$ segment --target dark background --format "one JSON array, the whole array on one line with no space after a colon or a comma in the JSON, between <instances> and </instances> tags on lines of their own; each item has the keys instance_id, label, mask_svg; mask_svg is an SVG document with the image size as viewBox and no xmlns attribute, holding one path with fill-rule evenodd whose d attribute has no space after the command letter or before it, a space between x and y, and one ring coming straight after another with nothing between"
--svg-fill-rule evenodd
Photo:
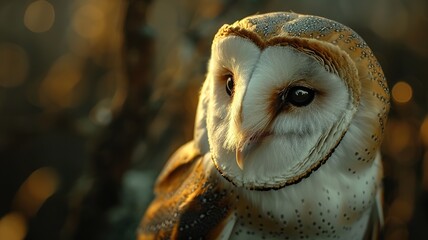
<instances>
[{"instance_id":1,"label":"dark background","mask_svg":"<svg viewBox=\"0 0 428 240\"><path fill-rule=\"evenodd\" d=\"M231 23L250 14L274 11L290 11L323 16L340 22L356 30L366 41L380 61L392 92L392 107L383 146L385 173L385 220L384 239L426 239L428 223L428 31L428 0L362 0L358 1L262 0L182 0L178 1L158 0L54 0L14 0L2 0L0 4L0 239L134 239L137 225L152 196L153 181L170 154L179 146L192 138L193 124L199 89L204 78L212 39L218 28L225 23Z\"/></svg>"}]
</instances>

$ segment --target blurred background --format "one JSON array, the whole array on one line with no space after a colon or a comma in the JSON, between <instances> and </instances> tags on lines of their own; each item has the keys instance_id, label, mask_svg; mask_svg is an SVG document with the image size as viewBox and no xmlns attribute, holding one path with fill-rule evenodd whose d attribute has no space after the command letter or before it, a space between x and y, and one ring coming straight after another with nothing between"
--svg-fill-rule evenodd
<instances>
[{"instance_id":1,"label":"blurred background","mask_svg":"<svg viewBox=\"0 0 428 240\"><path fill-rule=\"evenodd\" d=\"M426 239L428 222L428 0L363 0L357 1L263 0L128 0L116 1L94 0L1 0L0 5L0 240L37 239L134 239L138 223L152 197L152 186L155 178L170 154L181 145L192 138L193 124L199 89L204 79L212 39L218 28L225 23L231 23L248 15L273 11L290 11L323 16L350 26L364 38L379 60L387 77L392 95L392 106L383 146L385 173L385 220L384 239Z\"/></svg>"}]
</instances>

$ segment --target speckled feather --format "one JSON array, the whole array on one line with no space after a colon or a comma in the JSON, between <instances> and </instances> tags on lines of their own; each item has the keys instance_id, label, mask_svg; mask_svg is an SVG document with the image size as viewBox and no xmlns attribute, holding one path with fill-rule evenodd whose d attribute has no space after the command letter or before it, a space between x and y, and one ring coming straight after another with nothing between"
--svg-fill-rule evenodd
<instances>
[{"instance_id":1,"label":"speckled feather","mask_svg":"<svg viewBox=\"0 0 428 240\"><path fill-rule=\"evenodd\" d=\"M195 136L193 141L180 148L170 159L158 179L155 190L156 198L147 210L138 232L139 239L376 239L379 223L383 220L380 205L382 168L379 151L389 108L389 91L381 67L368 46L353 30L339 23L320 17L283 12L251 16L221 28L213 39L213 55L219 46L228 49L223 40L237 37L244 40L237 46L253 43L262 53L275 46L285 47L287 55L309 57L322 66L326 72L336 75L341 79L349 95L349 103L346 108L319 138L310 150L302 161L278 174L268 172L265 176L257 175L255 179L241 174L241 170L228 159L220 156L230 156L229 149L219 155L217 144L228 140L214 138L223 129L215 126L210 118L218 106L213 98L216 87L212 81L214 56L212 60L208 76L202 88L195 125ZM229 115L221 115L218 121L225 121ZM246 102L243 94L233 97ZM225 105L223 112L230 108ZM245 114L241 108L240 115ZM268 159L260 159L263 163Z\"/></svg>"}]
</instances>

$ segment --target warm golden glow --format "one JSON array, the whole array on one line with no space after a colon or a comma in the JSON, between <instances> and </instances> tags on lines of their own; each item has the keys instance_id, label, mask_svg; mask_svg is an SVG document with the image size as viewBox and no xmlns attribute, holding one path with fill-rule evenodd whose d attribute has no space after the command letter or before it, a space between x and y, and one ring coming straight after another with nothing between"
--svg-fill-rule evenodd
<instances>
[{"instance_id":1,"label":"warm golden glow","mask_svg":"<svg viewBox=\"0 0 428 240\"><path fill-rule=\"evenodd\" d=\"M201 0L203 1L199 1L198 7L199 6L197 13L202 15L204 17L208 18L212 18L216 17L220 13L224 6L223 5L221 1Z\"/></svg>"},{"instance_id":2,"label":"warm golden glow","mask_svg":"<svg viewBox=\"0 0 428 240\"><path fill-rule=\"evenodd\" d=\"M32 173L27 180L28 186L28 191L35 201L43 202L53 194L56 190L58 183L58 177L56 172L53 168L45 167L37 170Z\"/></svg>"},{"instance_id":3,"label":"warm golden glow","mask_svg":"<svg viewBox=\"0 0 428 240\"><path fill-rule=\"evenodd\" d=\"M45 0L37 0L28 5L24 15L24 24L30 31L38 33L45 32L49 30L52 26L55 20L55 10L51 3Z\"/></svg>"},{"instance_id":4,"label":"warm golden glow","mask_svg":"<svg viewBox=\"0 0 428 240\"><path fill-rule=\"evenodd\" d=\"M398 154L404 149L411 143L411 137L413 132L414 135L414 132L409 124L405 122L403 122L391 120L388 125L388 128L386 132L385 141L385 145L391 153L396 154Z\"/></svg>"},{"instance_id":5,"label":"warm golden glow","mask_svg":"<svg viewBox=\"0 0 428 240\"><path fill-rule=\"evenodd\" d=\"M401 81L395 84L392 89L392 96L395 101L399 103L407 103L412 97L413 92L411 87L408 83Z\"/></svg>"},{"instance_id":6,"label":"warm golden glow","mask_svg":"<svg viewBox=\"0 0 428 240\"><path fill-rule=\"evenodd\" d=\"M422 185L425 191L428 191L428 151L426 151L424 156L423 163L422 173L423 173Z\"/></svg>"},{"instance_id":7,"label":"warm golden glow","mask_svg":"<svg viewBox=\"0 0 428 240\"><path fill-rule=\"evenodd\" d=\"M411 198L399 198L395 199L390 208L390 215L406 221L406 222L410 220L413 214L413 203Z\"/></svg>"},{"instance_id":8,"label":"warm golden glow","mask_svg":"<svg viewBox=\"0 0 428 240\"><path fill-rule=\"evenodd\" d=\"M54 194L58 186L59 182L58 176L55 170L49 167L44 167L39 169L38 169L31 174L21 186L16 195L14 203L14 207L19 210L23 212L27 213L28 216L33 216L47 199Z\"/></svg>"},{"instance_id":9,"label":"warm golden glow","mask_svg":"<svg viewBox=\"0 0 428 240\"><path fill-rule=\"evenodd\" d=\"M71 107L75 105L79 96L79 92L75 89L77 84L80 82L82 75L82 70L78 60L76 57L69 55L65 55L58 59L51 68L47 76L43 81L40 87L39 95L41 104L46 107L50 109L58 109Z\"/></svg>"},{"instance_id":10,"label":"warm golden glow","mask_svg":"<svg viewBox=\"0 0 428 240\"><path fill-rule=\"evenodd\" d=\"M103 13L97 6L90 4L85 4L77 10L73 17L72 24L73 28L80 36L84 38L91 39L95 38L101 35L104 30L105 26L105 18Z\"/></svg>"},{"instance_id":11,"label":"warm golden glow","mask_svg":"<svg viewBox=\"0 0 428 240\"><path fill-rule=\"evenodd\" d=\"M428 147L428 114L423 121L421 126L420 131L422 141L425 145L426 146Z\"/></svg>"},{"instance_id":12,"label":"warm golden glow","mask_svg":"<svg viewBox=\"0 0 428 240\"><path fill-rule=\"evenodd\" d=\"M13 87L18 86L24 82L27 76L28 72L28 58L27 54L22 47L12 43L0 43L0 87Z\"/></svg>"},{"instance_id":13,"label":"warm golden glow","mask_svg":"<svg viewBox=\"0 0 428 240\"><path fill-rule=\"evenodd\" d=\"M21 240L25 238L27 231L27 226L25 217L21 214L17 212L12 212L7 214L0 219L0 239L9 240Z\"/></svg>"}]
</instances>

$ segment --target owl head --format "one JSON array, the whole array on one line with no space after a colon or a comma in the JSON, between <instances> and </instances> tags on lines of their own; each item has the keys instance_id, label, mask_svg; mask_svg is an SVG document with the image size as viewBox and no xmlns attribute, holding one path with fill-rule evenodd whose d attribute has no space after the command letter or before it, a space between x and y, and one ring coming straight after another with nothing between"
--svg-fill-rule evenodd
<instances>
[{"instance_id":1,"label":"owl head","mask_svg":"<svg viewBox=\"0 0 428 240\"><path fill-rule=\"evenodd\" d=\"M328 163L339 170L350 169L350 164L358 170L369 167L380 144L389 107L389 93L383 73L378 62L365 42L351 29L339 23L320 17L283 12L251 16L229 25L222 26L214 38L212 46L207 76L201 92L195 126L195 140L202 152L210 154L213 164L223 177L237 186L252 190L263 190L276 189L297 183L323 168L323 164ZM364 161L356 167L353 161L354 153L365 152Z\"/></svg>"}]
</instances>

